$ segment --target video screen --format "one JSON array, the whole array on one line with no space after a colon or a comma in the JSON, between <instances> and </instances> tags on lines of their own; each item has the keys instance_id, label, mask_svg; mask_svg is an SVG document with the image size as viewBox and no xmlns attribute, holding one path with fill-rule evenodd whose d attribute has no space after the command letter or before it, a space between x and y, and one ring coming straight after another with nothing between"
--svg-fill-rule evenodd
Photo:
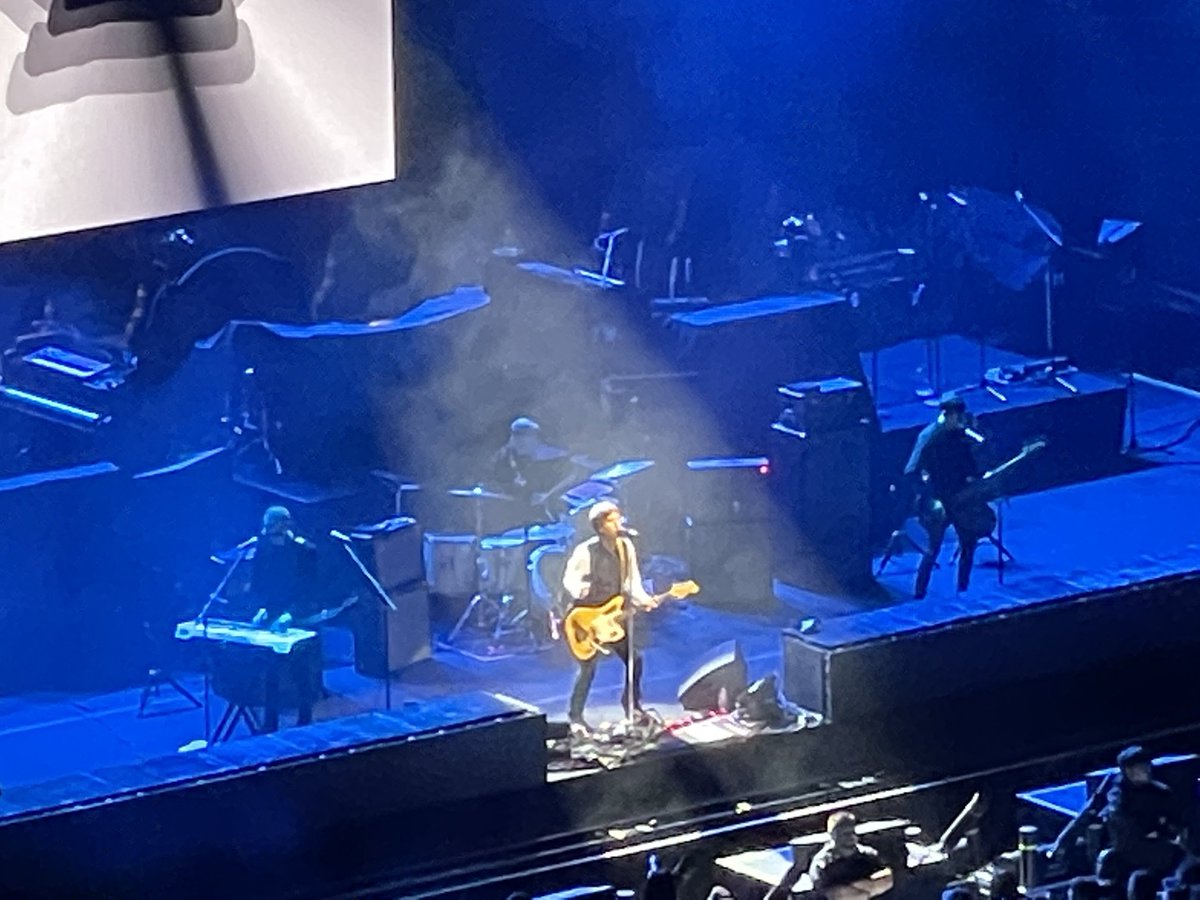
<instances>
[{"instance_id":1,"label":"video screen","mask_svg":"<svg viewBox=\"0 0 1200 900\"><path fill-rule=\"evenodd\" d=\"M0 113L0 244L207 208L387 181L395 177L393 32L391 0L25 0L0 0L0 70L4 101Z\"/></svg>"}]
</instances>

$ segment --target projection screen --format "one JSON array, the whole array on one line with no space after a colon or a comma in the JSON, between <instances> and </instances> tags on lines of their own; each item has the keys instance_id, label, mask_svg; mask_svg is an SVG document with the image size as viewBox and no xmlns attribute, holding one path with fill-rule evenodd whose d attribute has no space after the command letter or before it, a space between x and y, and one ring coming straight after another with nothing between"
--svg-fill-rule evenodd
<instances>
[{"instance_id":1,"label":"projection screen","mask_svg":"<svg viewBox=\"0 0 1200 900\"><path fill-rule=\"evenodd\" d=\"M0 77L5 81L0 123L0 243L225 205L386 181L396 177L392 0L0 0ZM148 9L170 15L152 22Z\"/></svg>"}]
</instances>

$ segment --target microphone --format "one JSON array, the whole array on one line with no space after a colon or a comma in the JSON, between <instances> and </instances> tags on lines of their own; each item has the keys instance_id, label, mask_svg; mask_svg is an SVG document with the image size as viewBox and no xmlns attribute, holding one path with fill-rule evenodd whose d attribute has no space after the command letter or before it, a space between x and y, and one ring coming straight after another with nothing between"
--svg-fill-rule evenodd
<instances>
[{"instance_id":1,"label":"microphone","mask_svg":"<svg viewBox=\"0 0 1200 900\"><path fill-rule=\"evenodd\" d=\"M967 436L977 443L985 443L986 439L982 434L970 427L965 427L964 432Z\"/></svg>"},{"instance_id":2,"label":"microphone","mask_svg":"<svg viewBox=\"0 0 1200 900\"><path fill-rule=\"evenodd\" d=\"M235 550L244 550L255 545L260 538L256 535L248 538L236 546Z\"/></svg>"},{"instance_id":3,"label":"microphone","mask_svg":"<svg viewBox=\"0 0 1200 900\"><path fill-rule=\"evenodd\" d=\"M352 538L340 530L334 529L329 532L329 536L334 539L347 544L352 542Z\"/></svg>"},{"instance_id":4,"label":"microphone","mask_svg":"<svg viewBox=\"0 0 1200 900\"><path fill-rule=\"evenodd\" d=\"M631 538L636 538L640 536L640 532L634 528L622 526L618 531L619 536Z\"/></svg>"}]
</instances>

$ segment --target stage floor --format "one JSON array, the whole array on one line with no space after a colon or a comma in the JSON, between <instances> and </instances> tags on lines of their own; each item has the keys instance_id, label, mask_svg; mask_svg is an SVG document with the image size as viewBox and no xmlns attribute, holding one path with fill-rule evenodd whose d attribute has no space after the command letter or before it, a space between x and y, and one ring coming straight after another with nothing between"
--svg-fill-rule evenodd
<instances>
[{"instance_id":1,"label":"stage floor","mask_svg":"<svg viewBox=\"0 0 1200 900\"><path fill-rule=\"evenodd\" d=\"M1176 439L1200 416L1200 399L1141 383L1136 390L1142 469L1110 478L1017 497L1005 511L1005 541L1018 561L1005 567L1003 584L998 582L994 551L983 546L970 592L956 599L948 545L928 599L917 605L909 594L916 556L903 556L890 563L875 592L854 596L817 595L777 583L778 607L771 613L753 614L710 608L701 603L672 603L645 619L646 703L670 719L680 712L675 691L707 651L728 640L739 639L753 678L780 670L780 630L810 616L822 620L821 634L829 636L928 621L941 606L963 617L1017 604L1042 602L1200 569L1200 531L1193 511L1200 506L1200 484L1194 467L1200 463L1200 439L1193 437L1166 451L1151 449ZM25 785L167 755L204 736L204 714L167 690L138 718L139 688L98 695L25 695L0 698L0 786ZM431 659L411 667L393 681L393 706L469 691L484 690L506 694L542 709L552 718L563 718L575 667L560 647L536 653L485 660L450 649L439 649ZM325 720L383 707L382 687L344 665L326 671L327 697L318 704L317 717ZM614 662L600 665L588 716L594 722L617 719L622 668ZM199 676L186 676L184 684L199 694L203 689Z\"/></svg>"}]
</instances>

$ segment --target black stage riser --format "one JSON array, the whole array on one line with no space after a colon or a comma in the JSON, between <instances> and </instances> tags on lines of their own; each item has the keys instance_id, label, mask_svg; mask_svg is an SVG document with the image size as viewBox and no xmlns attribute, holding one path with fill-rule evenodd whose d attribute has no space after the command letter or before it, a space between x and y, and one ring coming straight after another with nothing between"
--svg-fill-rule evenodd
<instances>
[{"instance_id":1,"label":"black stage riser","mask_svg":"<svg viewBox=\"0 0 1200 900\"><path fill-rule=\"evenodd\" d=\"M1115 590L978 616L942 625L864 639L859 642L830 647L792 631L784 634L784 685L789 697L806 708L817 709L834 721L862 721L874 716L933 705L1039 679L1050 679L1156 655L1165 667L1177 658L1187 658L1200 644L1200 577L1192 573Z\"/></svg>"},{"instance_id":2,"label":"black stage riser","mask_svg":"<svg viewBox=\"0 0 1200 900\"><path fill-rule=\"evenodd\" d=\"M135 882L150 894L177 896L278 896L285 893L324 892L316 887L332 867L354 872L366 843L384 820L392 823L374 838L391 844L438 808L468 819L488 801L537 789L546 781L545 717L489 695L470 694L400 710L335 721L234 742L217 748L35 788L15 788L0 798L0 816L36 801L39 790L48 802L67 803L54 812L0 820L0 882L12 896L128 896ZM68 798L95 791L125 794L113 803L69 803ZM289 858L284 871L274 870L263 861ZM171 787L139 789L151 780L172 781ZM359 834L359 847L339 835ZM240 767L230 772L229 760L238 760Z\"/></svg>"}]
</instances>

